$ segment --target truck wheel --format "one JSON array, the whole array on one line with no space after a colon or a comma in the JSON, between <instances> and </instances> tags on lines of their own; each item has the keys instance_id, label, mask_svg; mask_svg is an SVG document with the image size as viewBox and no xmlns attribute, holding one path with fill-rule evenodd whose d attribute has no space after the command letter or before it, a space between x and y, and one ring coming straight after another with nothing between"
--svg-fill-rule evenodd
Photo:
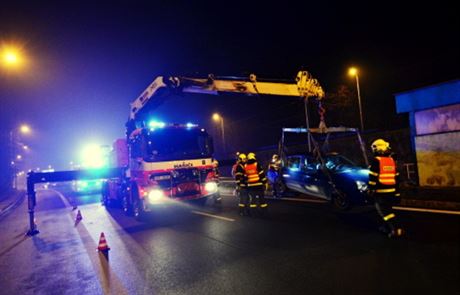
<instances>
[{"instance_id":1,"label":"truck wheel","mask_svg":"<svg viewBox=\"0 0 460 295\"><path fill-rule=\"evenodd\" d=\"M125 193L122 198L122 209L126 216L127 214L127 216L131 215L132 210L131 209L131 203L129 199L129 195L126 193Z\"/></svg>"},{"instance_id":2,"label":"truck wheel","mask_svg":"<svg viewBox=\"0 0 460 295\"><path fill-rule=\"evenodd\" d=\"M111 207L112 203L110 199L109 192L108 184L106 183L105 182L101 190L101 201L102 205L106 207L106 208Z\"/></svg>"},{"instance_id":3,"label":"truck wheel","mask_svg":"<svg viewBox=\"0 0 460 295\"><path fill-rule=\"evenodd\" d=\"M143 221L145 218L146 213L144 209L142 201L137 197L137 198L135 197L133 201L133 214L136 220L141 221Z\"/></svg>"},{"instance_id":4,"label":"truck wheel","mask_svg":"<svg viewBox=\"0 0 460 295\"><path fill-rule=\"evenodd\" d=\"M141 221L143 220L146 214L145 210L144 209L142 200L140 200L137 185L133 184L132 186L131 184L131 190L129 191L130 195L130 199L132 202L131 206L132 214L135 218L136 220Z\"/></svg>"},{"instance_id":5,"label":"truck wheel","mask_svg":"<svg viewBox=\"0 0 460 295\"><path fill-rule=\"evenodd\" d=\"M350 209L351 205L350 199L346 193L339 189L336 189L336 192L334 193L332 197L332 201L334 208L340 211L346 211Z\"/></svg>"},{"instance_id":6,"label":"truck wheel","mask_svg":"<svg viewBox=\"0 0 460 295\"><path fill-rule=\"evenodd\" d=\"M222 198L218 192L217 194L213 196L213 204L216 206L220 206L222 203Z\"/></svg>"}]
</instances>

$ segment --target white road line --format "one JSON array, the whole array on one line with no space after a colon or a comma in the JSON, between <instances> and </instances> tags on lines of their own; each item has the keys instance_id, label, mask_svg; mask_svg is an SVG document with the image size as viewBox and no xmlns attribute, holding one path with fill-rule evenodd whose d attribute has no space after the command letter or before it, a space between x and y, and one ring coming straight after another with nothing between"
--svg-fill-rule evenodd
<instances>
[{"instance_id":1,"label":"white road line","mask_svg":"<svg viewBox=\"0 0 460 295\"><path fill-rule=\"evenodd\" d=\"M315 203L326 203L329 201L323 200L310 199L296 198L289 198L283 197L281 198L265 197L266 199L281 200L296 201L300 202Z\"/></svg>"},{"instance_id":2,"label":"white road line","mask_svg":"<svg viewBox=\"0 0 460 295\"><path fill-rule=\"evenodd\" d=\"M210 214L205 212L197 211L193 210L192 213L199 215L201 215L218 219L226 221L233 222L236 220L234 219L233 219L216 215Z\"/></svg>"},{"instance_id":3,"label":"white road line","mask_svg":"<svg viewBox=\"0 0 460 295\"><path fill-rule=\"evenodd\" d=\"M456 215L460 215L460 211L439 210L435 209L427 209L421 208L407 207L393 206L392 208L397 210L408 211L425 212L434 213L447 214Z\"/></svg>"},{"instance_id":4,"label":"white road line","mask_svg":"<svg viewBox=\"0 0 460 295\"><path fill-rule=\"evenodd\" d=\"M72 207L72 206L66 197L60 192L56 190L52 189L48 189L46 190L51 191L57 194L63 202L66 207Z\"/></svg>"}]
</instances>

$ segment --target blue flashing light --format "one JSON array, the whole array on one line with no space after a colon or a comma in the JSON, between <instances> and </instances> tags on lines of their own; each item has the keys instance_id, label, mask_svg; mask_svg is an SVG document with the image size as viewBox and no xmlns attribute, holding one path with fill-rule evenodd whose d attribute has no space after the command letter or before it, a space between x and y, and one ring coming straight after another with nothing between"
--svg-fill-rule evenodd
<instances>
[{"instance_id":1,"label":"blue flashing light","mask_svg":"<svg viewBox=\"0 0 460 295\"><path fill-rule=\"evenodd\" d=\"M186 127L189 128L197 127L199 125L191 123L190 122L186 124Z\"/></svg>"},{"instance_id":2,"label":"blue flashing light","mask_svg":"<svg viewBox=\"0 0 460 295\"><path fill-rule=\"evenodd\" d=\"M150 121L148 124L149 127L153 129L154 128L164 128L166 125L166 123L162 122L154 121Z\"/></svg>"}]
</instances>

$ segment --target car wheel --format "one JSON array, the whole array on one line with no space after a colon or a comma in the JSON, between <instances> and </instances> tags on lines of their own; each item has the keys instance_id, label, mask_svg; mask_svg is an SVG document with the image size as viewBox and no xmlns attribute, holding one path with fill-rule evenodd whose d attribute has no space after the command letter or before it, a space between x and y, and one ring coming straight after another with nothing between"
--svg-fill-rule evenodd
<instances>
[{"instance_id":1,"label":"car wheel","mask_svg":"<svg viewBox=\"0 0 460 295\"><path fill-rule=\"evenodd\" d=\"M335 193L333 194L332 201L334 207L340 211L345 211L350 209L351 205L350 200L347 194L341 190L340 189L336 189Z\"/></svg>"},{"instance_id":2,"label":"car wheel","mask_svg":"<svg viewBox=\"0 0 460 295\"><path fill-rule=\"evenodd\" d=\"M277 181L274 185L276 186L276 190L275 189L274 192L274 197L281 197L287 193L288 192L288 188L287 187L283 181ZM275 196L275 191L276 191L276 195Z\"/></svg>"}]
</instances>

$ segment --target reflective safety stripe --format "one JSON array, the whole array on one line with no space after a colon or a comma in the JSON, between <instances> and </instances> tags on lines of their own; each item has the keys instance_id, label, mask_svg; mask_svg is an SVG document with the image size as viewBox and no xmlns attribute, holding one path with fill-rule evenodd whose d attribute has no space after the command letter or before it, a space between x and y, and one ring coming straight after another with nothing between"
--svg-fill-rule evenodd
<instances>
[{"instance_id":1,"label":"reflective safety stripe","mask_svg":"<svg viewBox=\"0 0 460 295\"><path fill-rule=\"evenodd\" d=\"M395 194L396 197L399 197L400 195L400 193Z\"/></svg>"},{"instance_id":2,"label":"reflective safety stripe","mask_svg":"<svg viewBox=\"0 0 460 295\"><path fill-rule=\"evenodd\" d=\"M392 213L383 217L384 220L387 221L395 217L395 214Z\"/></svg>"},{"instance_id":3,"label":"reflective safety stripe","mask_svg":"<svg viewBox=\"0 0 460 295\"><path fill-rule=\"evenodd\" d=\"M376 185L376 182L372 181L369 181L368 184L371 185Z\"/></svg>"},{"instance_id":4,"label":"reflective safety stripe","mask_svg":"<svg viewBox=\"0 0 460 295\"><path fill-rule=\"evenodd\" d=\"M383 173L381 174L380 175L380 176L385 177L393 177L396 175L393 173Z\"/></svg>"},{"instance_id":5,"label":"reflective safety stripe","mask_svg":"<svg viewBox=\"0 0 460 295\"><path fill-rule=\"evenodd\" d=\"M266 204L261 204L260 207L263 208L267 207L269 205L265 203Z\"/></svg>"},{"instance_id":6,"label":"reflective safety stripe","mask_svg":"<svg viewBox=\"0 0 460 295\"><path fill-rule=\"evenodd\" d=\"M258 206L256 204L252 204L251 203L250 208L254 208Z\"/></svg>"},{"instance_id":7,"label":"reflective safety stripe","mask_svg":"<svg viewBox=\"0 0 460 295\"><path fill-rule=\"evenodd\" d=\"M394 192L397 190L394 188L390 188L392 189L377 189L376 192L379 193L385 193Z\"/></svg>"},{"instance_id":8,"label":"reflective safety stripe","mask_svg":"<svg viewBox=\"0 0 460 295\"><path fill-rule=\"evenodd\" d=\"M379 179L380 183L384 184L385 185L392 185L396 183L394 179Z\"/></svg>"},{"instance_id":9,"label":"reflective safety stripe","mask_svg":"<svg viewBox=\"0 0 460 295\"><path fill-rule=\"evenodd\" d=\"M255 186L260 186L264 184L262 182L258 182L256 183L249 183L246 185L250 187Z\"/></svg>"},{"instance_id":10,"label":"reflective safety stripe","mask_svg":"<svg viewBox=\"0 0 460 295\"><path fill-rule=\"evenodd\" d=\"M240 208L241 207L245 207L245 204L238 204Z\"/></svg>"},{"instance_id":11,"label":"reflective safety stripe","mask_svg":"<svg viewBox=\"0 0 460 295\"><path fill-rule=\"evenodd\" d=\"M374 176L378 176L379 174L375 172L371 171L369 171L369 174Z\"/></svg>"}]
</instances>

